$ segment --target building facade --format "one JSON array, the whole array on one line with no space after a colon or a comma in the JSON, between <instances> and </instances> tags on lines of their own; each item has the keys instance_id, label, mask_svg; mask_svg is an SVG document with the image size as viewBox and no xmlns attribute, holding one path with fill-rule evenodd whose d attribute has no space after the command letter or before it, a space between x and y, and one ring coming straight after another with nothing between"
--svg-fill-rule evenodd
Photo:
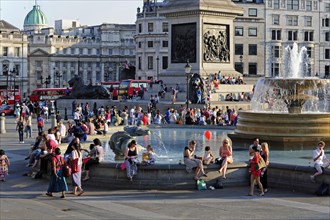
<instances>
[{"instance_id":1,"label":"building facade","mask_svg":"<svg viewBox=\"0 0 330 220\"><path fill-rule=\"evenodd\" d=\"M160 9L164 5L161 3L157 3L149 1L144 1L144 4L142 10L139 7L137 11L136 30L135 40L136 46L136 75L138 79L151 79L158 80L160 73L168 68L168 45L169 41L168 37L168 23L165 17L160 15Z\"/></svg>"},{"instance_id":2,"label":"building facade","mask_svg":"<svg viewBox=\"0 0 330 220\"><path fill-rule=\"evenodd\" d=\"M297 42L299 47L306 46L309 57L309 75L330 78L330 37L329 28L330 6L330 0L317 1L309 0L231 0L244 9L244 14L237 17L234 21L235 31L234 38L235 50L234 54L235 70L246 76L279 76L281 71L283 71L283 51L288 46L292 46L293 42ZM159 73L157 66L157 56L161 61L161 67L168 67L160 57L169 57L166 53L167 47L158 46L156 42L163 41L167 41L168 36L166 32L149 32L147 28L153 26L153 30L162 30L163 23L166 23L166 18L159 16L158 10L162 7L166 7L166 1L159 3L155 1L144 0L142 12L138 9L136 25L137 33L136 37L137 49L137 55L136 62L143 61L141 68L137 68L137 78L156 78ZM161 69L160 72L164 71L166 69Z\"/></svg>"},{"instance_id":3,"label":"building facade","mask_svg":"<svg viewBox=\"0 0 330 220\"><path fill-rule=\"evenodd\" d=\"M0 77L0 89L8 89L19 88L21 93L21 97L27 96L28 84L27 58L28 44L27 36L23 33L16 27L3 20L0 20Z\"/></svg>"}]
</instances>

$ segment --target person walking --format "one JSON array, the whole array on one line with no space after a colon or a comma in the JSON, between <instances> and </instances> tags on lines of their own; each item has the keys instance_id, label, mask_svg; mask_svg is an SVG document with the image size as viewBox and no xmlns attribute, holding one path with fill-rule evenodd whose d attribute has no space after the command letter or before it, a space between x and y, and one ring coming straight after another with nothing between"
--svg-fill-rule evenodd
<instances>
[{"instance_id":1,"label":"person walking","mask_svg":"<svg viewBox=\"0 0 330 220\"><path fill-rule=\"evenodd\" d=\"M32 114L34 113L30 112L25 118L25 127L26 139L31 138L32 136Z\"/></svg>"},{"instance_id":2,"label":"person walking","mask_svg":"<svg viewBox=\"0 0 330 220\"><path fill-rule=\"evenodd\" d=\"M72 175L73 193L74 195L81 196L84 192L84 190L82 188L81 180L81 176L82 170L81 171L82 165L82 157L81 148L80 144L76 142L72 146L73 151L71 153L70 162L72 166ZM79 193L77 193L77 190L79 190Z\"/></svg>"},{"instance_id":3,"label":"person walking","mask_svg":"<svg viewBox=\"0 0 330 220\"><path fill-rule=\"evenodd\" d=\"M10 166L10 162L8 158L5 154L5 151L2 149L0 149L0 181L3 181L4 182L6 177L8 173L8 167Z\"/></svg>"},{"instance_id":4,"label":"person walking","mask_svg":"<svg viewBox=\"0 0 330 220\"><path fill-rule=\"evenodd\" d=\"M40 114L38 114L37 117L37 123L38 133L43 131L44 124L44 120Z\"/></svg>"},{"instance_id":5,"label":"person walking","mask_svg":"<svg viewBox=\"0 0 330 220\"><path fill-rule=\"evenodd\" d=\"M24 143L24 138L23 140L24 134L24 126L23 117L19 117L18 122L17 120L16 131L18 131L19 137L19 143Z\"/></svg>"},{"instance_id":6,"label":"person walking","mask_svg":"<svg viewBox=\"0 0 330 220\"><path fill-rule=\"evenodd\" d=\"M261 170L258 164L259 164L259 160L263 160L260 154L261 147L259 148L253 148L253 152L252 158L250 161L250 167L251 165L250 172L251 170L250 179L250 193L247 195L252 196L254 195L254 182L256 181L257 185L258 184L260 191L260 196L264 196L264 193L263 186L260 181L261 171ZM262 168L264 168L263 166Z\"/></svg>"},{"instance_id":7,"label":"person walking","mask_svg":"<svg viewBox=\"0 0 330 220\"><path fill-rule=\"evenodd\" d=\"M49 185L48 188L46 195L52 197L53 195L53 193L61 192L62 193L61 198L65 198L65 192L68 191L67 183L62 171L62 168L64 164L64 159L61 155L61 153L60 148L56 148L55 151L55 155L53 156L51 160L52 162L52 168Z\"/></svg>"}]
</instances>

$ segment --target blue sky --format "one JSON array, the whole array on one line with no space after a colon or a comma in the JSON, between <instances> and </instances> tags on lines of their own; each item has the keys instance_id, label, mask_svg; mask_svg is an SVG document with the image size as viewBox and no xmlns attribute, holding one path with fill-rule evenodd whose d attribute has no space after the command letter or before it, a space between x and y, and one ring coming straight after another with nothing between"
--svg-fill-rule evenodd
<instances>
[{"instance_id":1,"label":"blue sky","mask_svg":"<svg viewBox=\"0 0 330 220\"><path fill-rule=\"evenodd\" d=\"M135 24L137 7L142 7L143 3L143 0L38 0L37 2L41 9L45 14L48 20L48 25L54 28L54 21L62 19L78 19L81 25L95 25L103 23ZM34 0L0 0L1 14L0 19L5 20L20 29L23 29L23 25L24 19L28 12L32 9L35 2Z\"/></svg>"}]
</instances>

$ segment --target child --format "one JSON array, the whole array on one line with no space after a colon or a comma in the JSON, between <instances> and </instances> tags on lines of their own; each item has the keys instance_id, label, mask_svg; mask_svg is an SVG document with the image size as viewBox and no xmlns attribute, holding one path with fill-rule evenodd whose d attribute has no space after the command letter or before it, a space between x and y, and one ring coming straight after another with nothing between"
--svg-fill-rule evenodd
<instances>
[{"instance_id":1,"label":"child","mask_svg":"<svg viewBox=\"0 0 330 220\"><path fill-rule=\"evenodd\" d=\"M8 167L10 166L10 162L8 158L5 154L5 151L1 149L0 150L0 181L5 181L5 178L8 173Z\"/></svg>"},{"instance_id":2,"label":"child","mask_svg":"<svg viewBox=\"0 0 330 220\"><path fill-rule=\"evenodd\" d=\"M214 163L215 158L212 151L210 150L210 146L206 146L205 148L205 152L203 158L203 163L204 165L208 165L212 163Z\"/></svg>"},{"instance_id":3,"label":"child","mask_svg":"<svg viewBox=\"0 0 330 220\"><path fill-rule=\"evenodd\" d=\"M314 175L310 176L312 182L315 182L315 178L323 173L323 169L328 167L329 169L330 167L330 162L327 158L324 151L325 146L325 142L324 141L320 141L318 144L318 146L313 152L313 156L314 168L315 168L317 172L314 173Z\"/></svg>"},{"instance_id":4,"label":"child","mask_svg":"<svg viewBox=\"0 0 330 220\"><path fill-rule=\"evenodd\" d=\"M142 164L145 165L151 165L155 163L155 152L154 154L153 149L150 144L149 146L148 144L146 151L145 149L142 153Z\"/></svg>"}]
</instances>

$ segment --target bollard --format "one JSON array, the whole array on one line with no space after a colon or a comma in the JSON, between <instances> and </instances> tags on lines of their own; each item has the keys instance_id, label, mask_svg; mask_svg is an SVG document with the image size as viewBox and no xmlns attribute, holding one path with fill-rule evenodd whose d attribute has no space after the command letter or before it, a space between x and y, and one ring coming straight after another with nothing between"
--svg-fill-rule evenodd
<instances>
[{"instance_id":1,"label":"bollard","mask_svg":"<svg viewBox=\"0 0 330 220\"><path fill-rule=\"evenodd\" d=\"M2 113L2 115L0 117L0 133L2 134L6 133L6 129L5 124L6 119L4 113Z\"/></svg>"},{"instance_id":2,"label":"bollard","mask_svg":"<svg viewBox=\"0 0 330 220\"><path fill-rule=\"evenodd\" d=\"M55 115L53 113L51 116L51 128L55 128L53 127L57 126L56 119Z\"/></svg>"},{"instance_id":3,"label":"bollard","mask_svg":"<svg viewBox=\"0 0 330 220\"><path fill-rule=\"evenodd\" d=\"M64 120L68 121L66 120L68 120L67 110L66 106L64 110L65 110Z\"/></svg>"}]
</instances>

